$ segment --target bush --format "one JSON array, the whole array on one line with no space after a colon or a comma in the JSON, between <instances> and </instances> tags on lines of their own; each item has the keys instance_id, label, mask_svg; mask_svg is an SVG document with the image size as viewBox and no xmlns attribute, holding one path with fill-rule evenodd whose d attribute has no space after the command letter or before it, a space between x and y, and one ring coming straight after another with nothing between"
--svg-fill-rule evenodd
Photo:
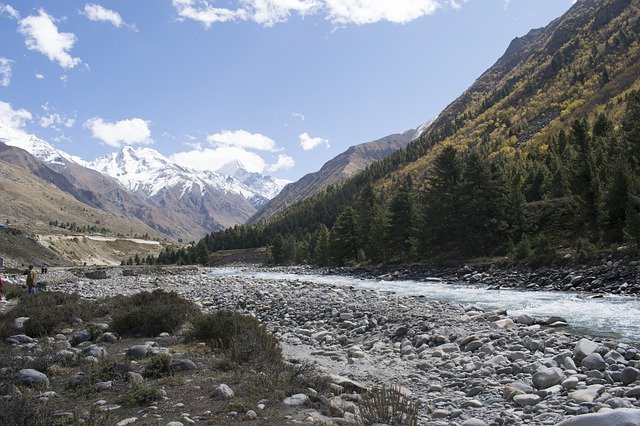
<instances>
[{"instance_id":1,"label":"bush","mask_svg":"<svg viewBox=\"0 0 640 426\"><path fill-rule=\"evenodd\" d=\"M159 378L165 376L169 374L169 366L171 362L171 356L167 354L160 354L152 357L146 362L143 373L144 376L149 377Z\"/></svg>"},{"instance_id":2,"label":"bush","mask_svg":"<svg viewBox=\"0 0 640 426\"><path fill-rule=\"evenodd\" d=\"M192 318L193 329L187 337L188 340L205 342L215 348L223 351L230 360L237 363L251 363L262 366L272 363L279 363L282 359L281 349L278 340L269 333L264 326L256 318L228 311L220 311L210 314L202 314Z\"/></svg>"},{"instance_id":3,"label":"bush","mask_svg":"<svg viewBox=\"0 0 640 426\"><path fill-rule=\"evenodd\" d=\"M150 404L162 398L162 392L158 389L148 386L140 384L133 384L117 399L117 403L127 406L138 406Z\"/></svg>"},{"instance_id":4,"label":"bush","mask_svg":"<svg viewBox=\"0 0 640 426\"><path fill-rule=\"evenodd\" d=\"M195 305L174 292L166 292L162 290L156 290L152 292L144 292L125 297L121 296L115 300L115 310L111 324L111 328L117 333L123 336L139 336L154 337L163 332L173 332L181 326L189 315L194 314L197 310Z\"/></svg>"},{"instance_id":5,"label":"bush","mask_svg":"<svg viewBox=\"0 0 640 426\"><path fill-rule=\"evenodd\" d=\"M27 317L31 318L25 324L25 328L24 333L32 337L39 337L48 335L64 325L69 325L77 319L87 320L93 316L94 304L86 300L82 300L78 294L71 294L59 292L43 292L27 297L23 297L20 303L5 316L8 322L18 317Z\"/></svg>"},{"instance_id":6,"label":"bush","mask_svg":"<svg viewBox=\"0 0 640 426\"><path fill-rule=\"evenodd\" d=\"M90 382L93 383L110 381L123 378L130 369L129 365L119 363L109 360L103 360L94 366L90 373Z\"/></svg>"},{"instance_id":7,"label":"bush","mask_svg":"<svg viewBox=\"0 0 640 426\"><path fill-rule=\"evenodd\" d=\"M510 256L514 261L518 261L523 260L528 258L532 256L532 251L530 243L526 235L523 235L521 239L518 243L513 249L510 254Z\"/></svg>"},{"instance_id":8,"label":"bush","mask_svg":"<svg viewBox=\"0 0 640 426\"><path fill-rule=\"evenodd\" d=\"M52 409L40 403L22 396L14 396L8 400L0 400L0 424L10 426L49 426L57 423Z\"/></svg>"},{"instance_id":9,"label":"bush","mask_svg":"<svg viewBox=\"0 0 640 426\"><path fill-rule=\"evenodd\" d=\"M539 235L538 237L534 239L533 246L533 254L537 256L555 256L557 253L555 248L549 238L543 235Z\"/></svg>"},{"instance_id":10,"label":"bush","mask_svg":"<svg viewBox=\"0 0 640 426\"><path fill-rule=\"evenodd\" d=\"M592 243L589 239L583 238L579 238L575 244L576 255L579 260L585 260L589 258L593 252L595 252L597 249L596 245Z\"/></svg>"},{"instance_id":11,"label":"bush","mask_svg":"<svg viewBox=\"0 0 640 426\"><path fill-rule=\"evenodd\" d=\"M379 423L387 424L391 426L417 426L418 410L417 404L402 394L399 388L394 388L379 387L372 389L363 395L360 407L362 420L365 425L369 425Z\"/></svg>"}]
</instances>

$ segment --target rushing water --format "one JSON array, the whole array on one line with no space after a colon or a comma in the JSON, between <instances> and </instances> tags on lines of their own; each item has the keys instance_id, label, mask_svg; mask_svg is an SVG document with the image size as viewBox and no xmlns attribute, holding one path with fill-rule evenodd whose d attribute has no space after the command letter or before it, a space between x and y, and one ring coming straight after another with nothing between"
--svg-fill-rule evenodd
<instances>
[{"instance_id":1,"label":"rushing water","mask_svg":"<svg viewBox=\"0 0 640 426\"><path fill-rule=\"evenodd\" d=\"M364 279L345 276L302 274L252 270L243 268L216 268L211 270L211 274L216 275L248 277L276 280L297 280L325 284L352 286L356 288L395 292L400 295L415 296L423 296L431 300L471 304L487 309L507 309L509 315L514 316L525 313L537 318L545 319L551 316L560 316L566 319L573 330L595 335L620 337L634 343L640 340L640 299L636 298L611 295L600 298L589 298L577 293L516 290L510 289L490 290L483 286L475 285L429 281Z\"/></svg>"}]
</instances>

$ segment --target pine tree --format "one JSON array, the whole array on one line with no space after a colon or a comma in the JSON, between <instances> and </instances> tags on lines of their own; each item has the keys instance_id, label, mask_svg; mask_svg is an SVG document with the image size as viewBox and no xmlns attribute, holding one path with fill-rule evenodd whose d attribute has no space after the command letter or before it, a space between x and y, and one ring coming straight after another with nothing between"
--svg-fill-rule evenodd
<instances>
[{"instance_id":1,"label":"pine tree","mask_svg":"<svg viewBox=\"0 0 640 426\"><path fill-rule=\"evenodd\" d=\"M387 240L389 245L390 251L396 253L401 259L405 259L414 254L416 243L415 212L412 194L413 184L411 176L407 175L402 183L397 188L393 196L390 201L388 210L389 216L387 226Z\"/></svg>"},{"instance_id":2,"label":"pine tree","mask_svg":"<svg viewBox=\"0 0 640 426\"><path fill-rule=\"evenodd\" d=\"M311 248L313 261L320 266L328 265L331 261L330 236L329 230L325 224L321 224L313 235Z\"/></svg>"},{"instance_id":3,"label":"pine tree","mask_svg":"<svg viewBox=\"0 0 640 426\"><path fill-rule=\"evenodd\" d=\"M331 244L334 257L339 263L343 264L347 262L356 260L359 247L358 244L358 238L356 226L357 221L353 208L347 207L338 217L331 231Z\"/></svg>"}]
</instances>

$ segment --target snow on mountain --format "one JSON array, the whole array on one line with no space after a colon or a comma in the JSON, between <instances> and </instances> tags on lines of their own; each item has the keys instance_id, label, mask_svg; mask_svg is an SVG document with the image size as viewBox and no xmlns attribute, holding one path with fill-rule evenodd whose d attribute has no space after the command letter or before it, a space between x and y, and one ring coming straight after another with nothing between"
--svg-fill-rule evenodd
<instances>
[{"instance_id":1,"label":"snow on mountain","mask_svg":"<svg viewBox=\"0 0 640 426\"><path fill-rule=\"evenodd\" d=\"M45 141L32 134L11 127L0 119L0 142L12 146L25 150L40 160L46 163L64 166L66 160L81 165L86 166L86 162L82 159L55 148Z\"/></svg>"},{"instance_id":2,"label":"snow on mountain","mask_svg":"<svg viewBox=\"0 0 640 426\"><path fill-rule=\"evenodd\" d=\"M207 191L220 191L239 195L255 204L262 204L261 199L275 196L274 191L279 190L277 186L269 186L269 179L276 180L267 176L264 185L249 186L233 175L209 171L201 171L179 165L152 148L134 148L130 146L126 146L119 152L106 155L95 160L86 166L115 178L131 191L143 194L147 197L153 197L161 193L165 189L178 187L183 195L188 193L197 192L200 196L205 195ZM243 169L234 170L234 174L241 173Z\"/></svg>"},{"instance_id":3,"label":"snow on mountain","mask_svg":"<svg viewBox=\"0 0 640 426\"><path fill-rule=\"evenodd\" d=\"M236 179L250 189L256 194L261 196L267 199L271 199L277 195L287 184L291 183L291 181L275 178L271 176L254 173L247 171L239 161L232 161L222 166L217 172Z\"/></svg>"}]
</instances>

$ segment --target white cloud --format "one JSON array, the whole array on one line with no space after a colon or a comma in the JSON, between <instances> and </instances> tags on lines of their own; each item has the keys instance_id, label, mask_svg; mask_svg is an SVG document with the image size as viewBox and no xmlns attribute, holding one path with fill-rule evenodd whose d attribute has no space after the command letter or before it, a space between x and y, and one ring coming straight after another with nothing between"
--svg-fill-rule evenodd
<instances>
[{"instance_id":1,"label":"white cloud","mask_svg":"<svg viewBox=\"0 0 640 426\"><path fill-rule=\"evenodd\" d=\"M300 145L303 150L307 151L312 150L318 147L323 144L325 144L327 149L330 147L328 140L318 137L312 137L306 132L299 136Z\"/></svg>"},{"instance_id":2,"label":"white cloud","mask_svg":"<svg viewBox=\"0 0 640 426\"><path fill-rule=\"evenodd\" d=\"M63 126L69 128L73 127L75 124L75 119L67 117L58 113L51 113L44 116L39 116L39 122L40 126L46 128L51 127L57 129L59 128L56 126Z\"/></svg>"},{"instance_id":3,"label":"white cloud","mask_svg":"<svg viewBox=\"0 0 640 426\"><path fill-rule=\"evenodd\" d=\"M151 139L150 122L139 118L135 118L127 119L115 122L108 122L99 117L94 117L84 122L84 127L91 130L94 138L99 139L109 146L116 147L121 147L122 145L137 144L152 144L153 140Z\"/></svg>"},{"instance_id":4,"label":"white cloud","mask_svg":"<svg viewBox=\"0 0 640 426\"><path fill-rule=\"evenodd\" d=\"M171 156L172 160L183 166L203 170L216 171L224 165L232 161L237 160L250 172L262 173L266 169L266 164L263 158L259 155L237 146L221 146L214 148L207 148L177 153Z\"/></svg>"},{"instance_id":5,"label":"white cloud","mask_svg":"<svg viewBox=\"0 0 640 426\"><path fill-rule=\"evenodd\" d=\"M13 61L9 59L4 57L0 57L0 86L6 87L9 86L11 80L12 72L11 63L12 65Z\"/></svg>"},{"instance_id":6,"label":"white cloud","mask_svg":"<svg viewBox=\"0 0 640 426\"><path fill-rule=\"evenodd\" d=\"M381 21L386 21L403 24L410 22L423 16L433 14L440 5L436 0L395 0L391 1L385 0L326 0L326 4L328 8L328 19L337 24L355 24L360 25L373 23Z\"/></svg>"},{"instance_id":7,"label":"white cloud","mask_svg":"<svg viewBox=\"0 0 640 426\"><path fill-rule=\"evenodd\" d=\"M259 24L269 27L281 22L286 22L294 13L304 17L308 15L324 15L326 19L337 25L355 24L360 25L384 21L395 23L404 24L433 13L440 7L450 7L458 10L466 0L236 0L230 3L237 6L233 8L220 8L210 5L214 0L171 0L181 20L190 19L200 22L208 28L214 23L243 20L251 20Z\"/></svg>"},{"instance_id":8,"label":"white cloud","mask_svg":"<svg viewBox=\"0 0 640 426\"><path fill-rule=\"evenodd\" d=\"M41 79L45 79L45 76L44 75L40 73L36 73L35 76L35 78L41 80Z\"/></svg>"},{"instance_id":9,"label":"white cloud","mask_svg":"<svg viewBox=\"0 0 640 426\"><path fill-rule=\"evenodd\" d=\"M14 110L10 103L0 101L0 120L10 127L16 129L20 128L24 126L26 121L32 120L32 114L28 110L24 109L20 109Z\"/></svg>"},{"instance_id":10,"label":"white cloud","mask_svg":"<svg viewBox=\"0 0 640 426\"><path fill-rule=\"evenodd\" d=\"M55 23L55 19L49 15L41 8L38 15L28 16L20 21L18 31L25 36L25 42L28 49L38 51L45 55L51 60L57 62L61 67L66 69L73 68L82 62L80 58L75 58L71 56L69 52L73 47L76 41L76 36L72 33L60 33Z\"/></svg>"},{"instance_id":11,"label":"white cloud","mask_svg":"<svg viewBox=\"0 0 640 426\"><path fill-rule=\"evenodd\" d=\"M208 135L207 140L209 143L220 146L231 146L249 149L274 152L278 150L274 140L266 136L259 133L251 133L244 130L231 131L225 130L215 134Z\"/></svg>"},{"instance_id":12,"label":"white cloud","mask_svg":"<svg viewBox=\"0 0 640 426\"><path fill-rule=\"evenodd\" d=\"M306 117L305 116L304 114L297 112L293 112L291 113L292 117L300 119L302 121L304 121Z\"/></svg>"},{"instance_id":13,"label":"white cloud","mask_svg":"<svg viewBox=\"0 0 640 426\"><path fill-rule=\"evenodd\" d=\"M125 22L119 13L113 10L104 7L98 4L90 3L84 5L84 13L81 14L85 15L90 21L101 21L110 23L116 27L126 26L132 29L136 29L134 25L130 25Z\"/></svg>"},{"instance_id":14,"label":"white cloud","mask_svg":"<svg viewBox=\"0 0 640 426\"><path fill-rule=\"evenodd\" d=\"M198 21L208 28L214 23L241 20L245 20L249 17L247 11L243 9L235 9L219 8L211 6L207 0L172 0L173 5L178 13L181 20L188 19Z\"/></svg>"},{"instance_id":15,"label":"white cloud","mask_svg":"<svg viewBox=\"0 0 640 426\"><path fill-rule=\"evenodd\" d=\"M8 16L13 19L18 20L20 19L20 15L19 12L10 5L6 5L0 4L0 15L4 14Z\"/></svg>"},{"instance_id":16,"label":"white cloud","mask_svg":"<svg viewBox=\"0 0 640 426\"><path fill-rule=\"evenodd\" d=\"M295 162L293 158L289 156L284 154L280 154L276 163L268 166L266 170L270 173L273 173L280 170L285 170L290 169L295 166Z\"/></svg>"},{"instance_id":17,"label":"white cloud","mask_svg":"<svg viewBox=\"0 0 640 426\"><path fill-rule=\"evenodd\" d=\"M255 22L268 27L280 22L286 22L293 12L297 13L302 16L315 13L321 7L322 3L318 0L242 0L247 10L251 11L252 18Z\"/></svg>"}]
</instances>

